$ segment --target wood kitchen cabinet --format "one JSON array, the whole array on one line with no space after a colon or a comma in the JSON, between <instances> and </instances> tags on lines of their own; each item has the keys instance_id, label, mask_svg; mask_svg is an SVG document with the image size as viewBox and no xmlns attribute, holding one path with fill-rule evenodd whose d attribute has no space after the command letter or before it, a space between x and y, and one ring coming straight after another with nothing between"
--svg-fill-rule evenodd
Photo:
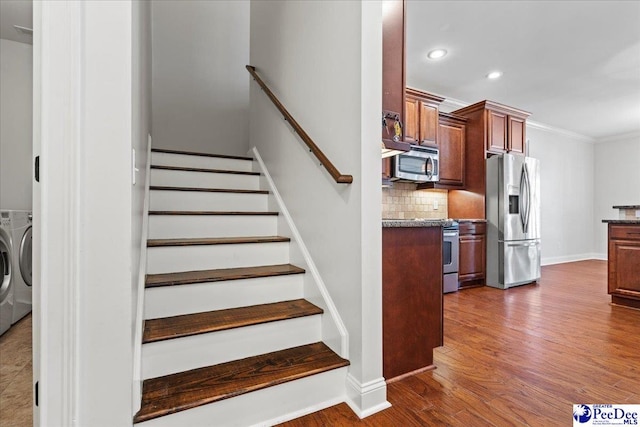
<instances>
[{"instance_id":1,"label":"wood kitchen cabinet","mask_svg":"<svg viewBox=\"0 0 640 427\"><path fill-rule=\"evenodd\" d=\"M445 99L434 95L411 88L406 88L405 107L404 140L413 144L418 144L422 143L433 144L437 143L439 120L439 104Z\"/></svg>"},{"instance_id":2,"label":"wood kitchen cabinet","mask_svg":"<svg viewBox=\"0 0 640 427\"><path fill-rule=\"evenodd\" d=\"M612 302L616 304L623 305L635 308L640 308L640 224L624 224L608 223L608 235L609 239L608 250L608 293L611 294Z\"/></svg>"},{"instance_id":3,"label":"wood kitchen cabinet","mask_svg":"<svg viewBox=\"0 0 640 427\"><path fill-rule=\"evenodd\" d=\"M438 134L437 145L439 149L440 167L440 179L435 188L452 189L462 189L465 185L465 156L466 134L466 119L451 114L443 113L439 113Z\"/></svg>"},{"instance_id":4,"label":"wood kitchen cabinet","mask_svg":"<svg viewBox=\"0 0 640 427\"><path fill-rule=\"evenodd\" d=\"M526 119L531 113L485 100L453 112L452 114L466 118L465 165L465 191L450 191L448 199L449 216L453 218L486 218L485 209L485 161L488 156L510 152L516 154L526 154Z\"/></svg>"},{"instance_id":5,"label":"wood kitchen cabinet","mask_svg":"<svg viewBox=\"0 0 640 427\"><path fill-rule=\"evenodd\" d=\"M459 288L461 289L470 287L481 286L485 285L486 269L486 222L481 222L461 221L459 227L459 269L458 274Z\"/></svg>"},{"instance_id":6,"label":"wood kitchen cabinet","mask_svg":"<svg viewBox=\"0 0 640 427\"><path fill-rule=\"evenodd\" d=\"M525 133L526 119L530 113L490 101L485 100L467 107L454 111L454 114L468 118L469 122L468 126L479 126L483 131L478 134L482 139L483 145L487 154L499 154L507 152L518 154L526 154L526 131Z\"/></svg>"},{"instance_id":7,"label":"wood kitchen cabinet","mask_svg":"<svg viewBox=\"0 0 640 427\"><path fill-rule=\"evenodd\" d=\"M388 380L407 373L432 367L433 363L433 349L442 345L443 336L442 241L442 227L383 227L382 232L383 265L382 269L383 291L383 376Z\"/></svg>"}]
</instances>

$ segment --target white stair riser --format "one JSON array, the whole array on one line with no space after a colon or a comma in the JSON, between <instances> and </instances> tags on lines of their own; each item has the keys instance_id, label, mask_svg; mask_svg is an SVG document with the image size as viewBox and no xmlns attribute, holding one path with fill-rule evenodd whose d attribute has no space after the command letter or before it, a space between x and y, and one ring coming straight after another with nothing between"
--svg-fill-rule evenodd
<instances>
[{"instance_id":1,"label":"white stair riser","mask_svg":"<svg viewBox=\"0 0 640 427\"><path fill-rule=\"evenodd\" d=\"M345 400L345 385L347 368L343 367L319 374L227 399L214 403L201 406L144 422L136 425L142 427L195 427L210 426L239 427L272 425L332 406Z\"/></svg>"},{"instance_id":2,"label":"white stair riser","mask_svg":"<svg viewBox=\"0 0 640 427\"><path fill-rule=\"evenodd\" d=\"M173 211L267 211L267 194L223 193L192 191L152 190L150 194L150 210Z\"/></svg>"},{"instance_id":3,"label":"white stair riser","mask_svg":"<svg viewBox=\"0 0 640 427\"><path fill-rule=\"evenodd\" d=\"M281 264L289 263L289 242L272 242L266 243L231 244L158 247L150 247L147 251L147 274L153 274L201 270Z\"/></svg>"},{"instance_id":4,"label":"white stair riser","mask_svg":"<svg viewBox=\"0 0 640 427\"><path fill-rule=\"evenodd\" d=\"M241 171L252 171L254 162L249 160L227 159L215 157L187 155L152 152L151 161L151 165L173 166L199 168L217 169Z\"/></svg>"},{"instance_id":5,"label":"white stair riser","mask_svg":"<svg viewBox=\"0 0 640 427\"><path fill-rule=\"evenodd\" d=\"M150 319L231 308L285 301L303 298L303 274L288 275L259 278L203 283L147 288L145 292L145 319Z\"/></svg>"},{"instance_id":6,"label":"white stair riser","mask_svg":"<svg viewBox=\"0 0 640 427\"><path fill-rule=\"evenodd\" d=\"M144 379L152 378L212 365L294 347L313 343L321 340L321 332L320 315L305 317L280 321L210 333L144 344L142 350L143 370L142 375Z\"/></svg>"},{"instance_id":7,"label":"white stair riser","mask_svg":"<svg viewBox=\"0 0 640 427\"><path fill-rule=\"evenodd\" d=\"M271 215L149 215L148 236L151 239L178 238L219 237L277 236L277 216Z\"/></svg>"},{"instance_id":8,"label":"white stair riser","mask_svg":"<svg viewBox=\"0 0 640 427\"><path fill-rule=\"evenodd\" d=\"M151 169L151 174L150 182L152 186L172 186L185 187L208 188L240 189L255 190L259 190L260 180L260 176L239 174L181 171L161 169Z\"/></svg>"}]
</instances>

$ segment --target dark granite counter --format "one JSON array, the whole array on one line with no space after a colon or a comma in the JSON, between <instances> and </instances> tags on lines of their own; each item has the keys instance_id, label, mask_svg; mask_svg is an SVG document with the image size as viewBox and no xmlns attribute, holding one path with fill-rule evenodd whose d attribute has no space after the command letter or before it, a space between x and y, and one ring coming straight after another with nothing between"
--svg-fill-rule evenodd
<instances>
[{"instance_id":1,"label":"dark granite counter","mask_svg":"<svg viewBox=\"0 0 640 427\"><path fill-rule=\"evenodd\" d=\"M603 219L602 221L603 223L620 224L628 224L626 225L640 224L640 219Z\"/></svg>"},{"instance_id":2,"label":"dark granite counter","mask_svg":"<svg viewBox=\"0 0 640 427\"><path fill-rule=\"evenodd\" d=\"M640 209L640 205L620 205L618 206L613 206L614 209Z\"/></svg>"},{"instance_id":3,"label":"dark granite counter","mask_svg":"<svg viewBox=\"0 0 640 427\"><path fill-rule=\"evenodd\" d=\"M438 219L382 219L382 228L391 228L414 227L435 227L448 226L452 224L452 220Z\"/></svg>"}]
</instances>

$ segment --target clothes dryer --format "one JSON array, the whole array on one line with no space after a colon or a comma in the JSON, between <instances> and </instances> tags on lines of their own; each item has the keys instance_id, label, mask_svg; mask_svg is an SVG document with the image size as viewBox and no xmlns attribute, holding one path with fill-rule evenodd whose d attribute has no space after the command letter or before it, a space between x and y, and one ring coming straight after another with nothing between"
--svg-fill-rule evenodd
<instances>
[{"instance_id":1,"label":"clothes dryer","mask_svg":"<svg viewBox=\"0 0 640 427\"><path fill-rule=\"evenodd\" d=\"M32 281L32 215L30 211L11 210L0 212L0 214L3 218L8 215L11 235L11 243L10 248L12 256L12 277L14 297L12 319L12 324L16 322L29 313L32 309L32 291L31 287Z\"/></svg>"},{"instance_id":2,"label":"clothes dryer","mask_svg":"<svg viewBox=\"0 0 640 427\"><path fill-rule=\"evenodd\" d=\"M9 214L2 211L0 214L0 276L0 335L4 334L10 327L12 323L14 298L13 282L12 278L13 270L11 236L11 230Z\"/></svg>"}]
</instances>

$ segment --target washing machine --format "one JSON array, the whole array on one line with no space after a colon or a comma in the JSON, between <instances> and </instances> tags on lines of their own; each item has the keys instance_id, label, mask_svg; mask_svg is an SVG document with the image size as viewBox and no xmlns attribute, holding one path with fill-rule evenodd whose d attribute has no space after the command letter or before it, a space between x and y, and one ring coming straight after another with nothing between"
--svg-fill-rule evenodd
<instances>
[{"instance_id":1,"label":"washing machine","mask_svg":"<svg viewBox=\"0 0 640 427\"><path fill-rule=\"evenodd\" d=\"M13 273L13 268L11 244L11 228L9 222L9 215L0 211L0 273L2 279L0 283L0 335L4 334L10 327L12 323L14 298L14 294L12 277Z\"/></svg>"},{"instance_id":2,"label":"washing machine","mask_svg":"<svg viewBox=\"0 0 640 427\"><path fill-rule=\"evenodd\" d=\"M7 224L10 234L10 242L9 249L11 254L12 270L11 279L13 291L13 306L12 319L11 324L15 323L30 312L32 307L32 215L30 211L9 210L0 212L3 223L8 219Z\"/></svg>"}]
</instances>

